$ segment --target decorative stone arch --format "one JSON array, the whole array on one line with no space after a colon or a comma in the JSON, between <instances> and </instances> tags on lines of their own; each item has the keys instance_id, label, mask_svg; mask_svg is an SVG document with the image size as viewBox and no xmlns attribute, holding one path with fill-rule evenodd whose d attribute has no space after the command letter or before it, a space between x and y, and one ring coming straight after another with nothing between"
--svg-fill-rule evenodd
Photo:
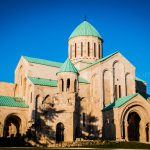
<instances>
[{"instance_id":1,"label":"decorative stone arch","mask_svg":"<svg viewBox=\"0 0 150 150\"><path fill-rule=\"evenodd\" d=\"M112 99L113 101L113 83L112 79L113 81L112 72L108 69L104 69L102 73L103 73L102 76L103 82L102 80L103 86L103 105L105 106L113 102Z\"/></svg>"},{"instance_id":2,"label":"decorative stone arch","mask_svg":"<svg viewBox=\"0 0 150 150\"><path fill-rule=\"evenodd\" d=\"M149 125L150 120L149 122L150 118L146 115L149 114L149 111L144 107L142 102L138 102L134 101L136 102L131 103L125 107L121 115L120 120L121 137L127 141L129 140L128 137L128 118L130 114L134 112L138 114L141 120L139 124L139 141L142 142L146 142L146 128L148 123ZM149 135L150 137L150 134L148 134ZM148 138L149 140L149 137Z\"/></svg>"},{"instance_id":3,"label":"decorative stone arch","mask_svg":"<svg viewBox=\"0 0 150 150\"><path fill-rule=\"evenodd\" d=\"M96 73L92 75L91 80L91 93L92 97L97 98L99 97L97 97L98 95L98 87L97 89L98 83L97 85L98 81L96 79L100 78L98 74Z\"/></svg>"},{"instance_id":4,"label":"decorative stone arch","mask_svg":"<svg viewBox=\"0 0 150 150\"><path fill-rule=\"evenodd\" d=\"M24 117L23 114L14 113L10 113L12 114L8 114L5 118L4 121L3 125L4 123L3 130L3 137L14 136L18 136L19 134L21 135L25 134L25 133L27 129L27 121Z\"/></svg>"},{"instance_id":5,"label":"decorative stone arch","mask_svg":"<svg viewBox=\"0 0 150 150\"><path fill-rule=\"evenodd\" d=\"M125 74L125 92L126 96L133 94L134 90L133 89L133 81L134 79L132 73L128 72Z\"/></svg>"},{"instance_id":6,"label":"decorative stone arch","mask_svg":"<svg viewBox=\"0 0 150 150\"><path fill-rule=\"evenodd\" d=\"M113 71L113 79L114 95L114 100L118 100L117 99L122 97L125 96L126 92L125 94L125 67L123 63L118 60L115 60L112 65Z\"/></svg>"}]
</instances>

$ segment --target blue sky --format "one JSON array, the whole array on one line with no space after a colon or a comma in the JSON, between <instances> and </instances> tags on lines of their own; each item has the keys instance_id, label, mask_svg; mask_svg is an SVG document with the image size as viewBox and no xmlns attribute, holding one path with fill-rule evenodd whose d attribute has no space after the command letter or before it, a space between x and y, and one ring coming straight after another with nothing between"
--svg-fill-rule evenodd
<instances>
[{"instance_id":1,"label":"blue sky","mask_svg":"<svg viewBox=\"0 0 150 150\"><path fill-rule=\"evenodd\" d=\"M0 59L0 81L14 82L14 71L19 60L22 55L58 61L62 62L67 58L68 38L75 27L83 21L83 16L86 15L88 20L100 33L104 40L104 56L114 52L115 51L119 51L136 66L136 72L137 76L147 81L149 94L150 92L150 69L149 65L150 51L150 0L69 0L0 0Z\"/></svg>"}]
</instances>

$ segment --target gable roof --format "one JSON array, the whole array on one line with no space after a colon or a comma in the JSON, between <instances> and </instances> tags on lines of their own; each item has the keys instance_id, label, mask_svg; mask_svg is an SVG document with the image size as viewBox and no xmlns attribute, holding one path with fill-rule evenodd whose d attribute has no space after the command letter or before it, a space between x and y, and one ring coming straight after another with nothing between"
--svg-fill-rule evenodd
<instances>
[{"instance_id":1,"label":"gable roof","mask_svg":"<svg viewBox=\"0 0 150 150\"><path fill-rule=\"evenodd\" d=\"M29 107L24 101L23 102L21 98L6 96L0 96L0 106L16 107L24 108L28 108Z\"/></svg>"},{"instance_id":2,"label":"gable roof","mask_svg":"<svg viewBox=\"0 0 150 150\"><path fill-rule=\"evenodd\" d=\"M106 60L116 54L120 52L117 52L119 51L115 52L107 56L100 59L88 66L80 70L81 71L91 67L97 64Z\"/></svg>"},{"instance_id":3,"label":"gable roof","mask_svg":"<svg viewBox=\"0 0 150 150\"><path fill-rule=\"evenodd\" d=\"M77 26L71 34L69 38L70 39L74 37L81 36L94 36L99 38L102 39L102 38L98 32L94 27L93 25L92 25L88 22L87 21L83 21L82 23Z\"/></svg>"},{"instance_id":4,"label":"gable roof","mask_svg":"<svg viewBox=\"0 0 150 150\"><path fill-rule=\"evenodd\" d=\"M68 57L67 59L64 63L60 68L59 72L56 73L66 72L70 72L77 73L78 75L78 70L76 68L70 60Z\"/></svg>"},{"instance_id":5,"label":"gable roof","mask_svg":"<svg viewBox=\"0 0 150 150\"><path fill-rule=\"evenodd\" d=\"M44 59L34 58L26 56L24 56L22 57L26 59L24 60L26 60L30 63L40 64L43 65L55 67L60 68L63 63L52 61L46 60Z\"/></svg>"},{"instance_id":6,"label":"gable roof","mask_svg":"<svg viewBox=\"0 0 150 150\"><path fill-rule=\"evenodd\" d=\"M49 79L34 77L28 77L28 78L33 84L37 85L46 86L53 87L57 87L57 82L58 81Z\"/></svg>"},{"instance_id":7,"label":"gable roof","mask_svg":"<svg viewBox=\"0 0 150 150\"><path fill-rule=\"evenodd\" d=\"M123 97L118 99L114 102L106 106L103 110L107 110L118 107L122 106L123 104L127 102L131 99L138 95L138 93L134 93L136 94L132 94L128 96Z\"/></svg>"}]
</instances>

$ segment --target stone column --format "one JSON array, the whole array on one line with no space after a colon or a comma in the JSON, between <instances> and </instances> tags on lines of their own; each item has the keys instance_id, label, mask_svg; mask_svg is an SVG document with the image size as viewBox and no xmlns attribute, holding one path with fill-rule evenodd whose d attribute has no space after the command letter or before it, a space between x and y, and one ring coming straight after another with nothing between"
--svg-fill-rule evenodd
<instances>
[{"instance_id":1,"label":"stone column","mask_svg":"<svg viewBox=\"0 0 150 150\"><path fill-rule=\"evenodd\" d=\"M142 142L146 142L146 137L145 126L146 128L145 122L142 122L142 119L139 125L139 135L140 133L139 141Z\"/></svg>"},{"instance_id":2,"label":"stone column","mask_svg":"<svg viewBox=\"0 0 150 150\"><path fill-rule=\"evenodd\" d=\"M125 122L125 140L128 141L128 122Z\"/></svg>"},{"instance_id":3,"label":"stone column","mask_svg":"<svg viewBox=\"0 0 150 150\"><path fill-rule=\"evenodd\" d=\"M0 137L3 137L3 130L4 126L0 121Z\"/></svg>"}]
</instances>

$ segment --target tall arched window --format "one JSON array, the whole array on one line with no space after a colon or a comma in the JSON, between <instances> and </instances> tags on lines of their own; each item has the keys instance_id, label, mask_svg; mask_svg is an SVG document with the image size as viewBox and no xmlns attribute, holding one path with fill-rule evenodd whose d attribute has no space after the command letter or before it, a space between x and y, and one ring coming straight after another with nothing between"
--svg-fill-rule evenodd
<instances>
[{"instance_id":1,"label":"tall arched window","mask_svg":"<svg viewBox=\"0 0 150 150\"><path fill-rule=\"evenodd\" d=\"M96 57L96 43L94 43L94 57Z\"/></svg>"},{"instance_id":2,"label":"tall arched window","mask_svg":"<svg viewBox=\"0 0 150 150\"><path fill-rule=\"evenodd\" d=\"M75 56L76 58L76 54L77 46L75 42L75 44Z\"/></svg>"},{"instance_id":3,"label":"tall arched window","mask_svg":"<svg viewBox=\"0 0 150 150\"><path fill-rule=\"evenodd\" d=\"M77 90L77 80L75 78L74 85L74 92L78 91Z\"/></svg>"},{"instance_id":4,"label":"tall arched window","mask_svg":"<svg viewBox=\"0 0 150 150\"><path fill-rule=\"evenodd\" d=\"M69 91L70 87L70 79L67 79L67 91Z\"/></svg>"},{"instance_id":5,"label":"tall arched window","mask_svg":"<svg viewBox=\"0 0 150 150\"><path fill-rule=\"evenodd\" d=\"M70 59L72 59L72 45L70 45Z\"/></svg>"},{"instance_id":6,"label":"tall arched window","mask_svg":"<svg viewBox=\"0 0 150 150\"><path fill-rule=\"evenodd\" d=\"M101 54L101 45L99 43L98 49L98 53L99 59L101 56L100 57Z\"/></svg>"},{"instance_id":7,"label":"tall arched window","mask_svg":"<svg viewBox=\"0 0 150 150\"><path fill-rule=\"evenodd\" d=\"M83 42L81 42L81 56L83 56Z\"/></svg>"},{"instance_id":8,"label":"tall arched window","mask_svg":"<svg viewBox=\"0 0 150 150\"><path fill-rule=\"evenodd\" d=\"M90 56L90 43L88 41L88 56Z\"/></svg>"}]
</instances>

